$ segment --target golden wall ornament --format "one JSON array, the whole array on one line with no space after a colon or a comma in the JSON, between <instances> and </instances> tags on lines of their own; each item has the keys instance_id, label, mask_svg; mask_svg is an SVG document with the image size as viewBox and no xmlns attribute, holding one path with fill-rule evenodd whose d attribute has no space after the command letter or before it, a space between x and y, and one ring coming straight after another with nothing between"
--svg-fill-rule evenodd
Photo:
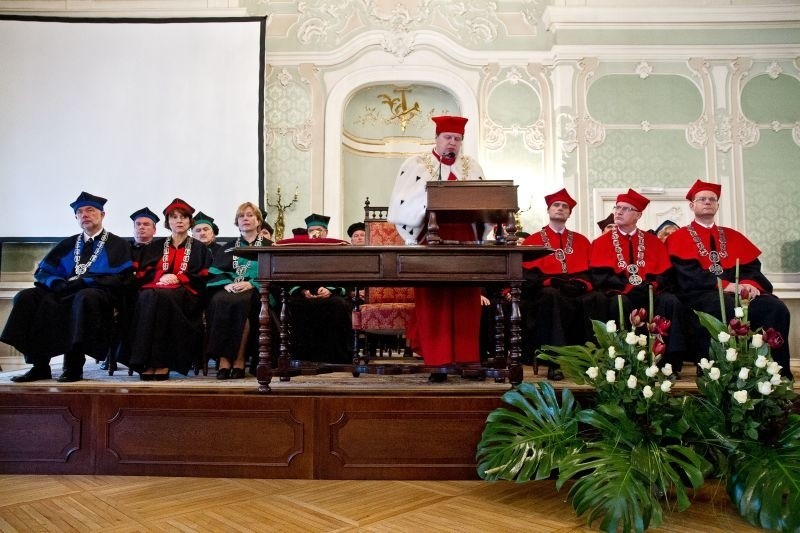
<instances>
[{"instance_id":1,"label":"golden wall ornament","mask_svg":"<svg viewBox=\"0 0 800 533\"><path fill-rule=\"evenodd\" d=\"M409 108L407 102L406 93L413 90L410 88L395 88L394 93L400 93L400 97L393 97L385 93L377 96L382 102L388 106L391 114L388 121L397 120L400 122L401 130L404 134L408 122L421 112L419 102L414 102L413 106Z\"/></svg>"}]
</instances>

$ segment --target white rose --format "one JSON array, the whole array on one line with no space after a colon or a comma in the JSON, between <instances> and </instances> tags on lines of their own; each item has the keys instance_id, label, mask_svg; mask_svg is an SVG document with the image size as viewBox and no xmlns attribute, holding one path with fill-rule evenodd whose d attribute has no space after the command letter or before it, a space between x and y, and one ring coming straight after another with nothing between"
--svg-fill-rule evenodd
<instances>
[{"instance_id":1,"label":"white rose","mask_svg":"<svg viewBox=\"0 0 800 533\"><path fill-rule=\"evenodd\" d=\"M660 384L660 389L665 393L670 391L672 385L672 381L666 380Z\"/></svg>"},{"instance_id":2,"label":"white rose","mask_svg":"<svg viewBox=\"0 0 800 533\"><path fill-rule=\"evenodd\" d=\"M627 387L631 389L635 389L637 386L638 381L635 375L630 375L627 381Z\"/></svg>"},{"instance_id":3,"label":"white rose","mask_svg":"<svg viewBox=\"0 0 800 533\"><path fill-rule=\"evenodd\" d=\"M646 346L648 342L648 336L643 334L640 334L638 340L638 345L641 346Z\"/></svg>"},{"instance_id":4,"label":"white rose","mask_svg":"<svg viewBox=\"0 0 800 533\"><path fill-rule=\"evenodd\" d=\"M778 374L772 375L770 379L770 383L775 386L779 385L781 383L782 379L779 373Z\"/></svg>"},{"instance_id":5,"label":"white rose","mask_svg":"<svg viewBox=\"0 0 800 533\"><path fill-rule=\"evenodd\" d=\"M598 367L589 367L586 371L587 376L592 379L596 379L598 376L598 371L599 371Z\"/></svg>"},{"instance_id":6,"label":"white rose","mask_svg":"<svg viewBox=\"0 0 800 533\"><path fill-rule=\"evenodd\" d=\"M736 318L743 318L744 316L744 311L742 307L735 307L734 310L734 314Z\"/></svg>"},{"instance_id":7,"label":"white rose","mask_svg":"<svg viewBox=\"0 0 800 533\"><path fill-rule=\"evenodd\" d=\"M730 339L730 335L726 332L723 331L718 334L718 338L719 342L723 343L727 343Z\"/></svg>"},{"instance_id":8,"label":"white rose","mask_svg":"<svg viewBox=\"0 0 800 533\"><path fill-rule=\"evenodd\" d=\"M632 332L628 332L625 338L625 342L629 345L636 345L638 342L638 335L634 332L630 331Z\"/></svg>"},{"instance_id":9,"label":"white rose","mask_svg":"<svg viewBox=\"0 0 800 533\"><path fill-rule=\"evenodd\" d=\"M779 374L782 367L781 365L774 361L771 361L767 366L767 370L768 374L772 375L776 375Z\"/></svg>"},{"instance_id":10,"label":"white rose","mask_svg":"<svg viewBox=\"0 0 800 533\"><path fill-rule=\"evenodd\" d=\"M658 373L660 368L656 367L658 366L652 365L645 370L646 375L651 378L655 377Z\"/></svg>"},{"instance_id":11,"label":"white rose","mask_svg":"<svg viewBox=\"0 0 800 533\"><path fill-rule=\"evenodd\" d=\"M616 380L616 375L615 371L611 370L607 370L609 371L606 371L606 381L610 383L614 383Z\"/></svg>"},{"instance_id":12,"label":"white rose","mask_svg":"<svg viewBox=\"0 0 800 533\"><path fill-rule=\"evenodd\" d=\"M662 372L665 376L669 376L673 373L672 367L670 363L668 363L664 365L662 369L661 368Z\"/></svg>"},{"instance_id":13,"label":"white rose","mask_svg":"<svg viewBox=\"0 0 800 533\"><path fill-rule=\"evenodd\" d=\"M606 324L606 331L609 333L613 333L617 331L617 328L615 323L613 320L609 320Z\"/></svg>"},{"instance_id":14,"label":"white rose","mask_svg":"<svg viewBox=\"0 0 800 533\"><path fill-rule=\"evenodd\" d=\"M744 368L741 368L739 374L738 373L738 378L744 380L748 379L750 371L750 369L746 367L742 367Z\"/></svg>"},{"instance_id":15,"label":"white rose","mask_svg":"<svg viewBox=\"0 0 800 533\"><path fill-rule=\"evenodd\" d=\"M625 364L625 359L621 357L616 357L614 361L614 366L616 370L620 370L624 368Z\"/></svg>"},{"instance_id":16,"label":"white rose","mask_svg":"<svg viewBox=\"0 0 800 533\"><path fill-rule=\"evenodd\" d=\"M652 397L653 396L653 392L652 387L648 385L643 388L642 392L643 396L647 399Z\"/></svg>"},{"instance_id":17,"label":"white rose","mask_svg":"<svg viewBox=\"0 0 800 533\"><path fill-rule=\"evenodd\" d=\"M719 379L721 373L719 368L714 367L710 369L709 373L709 377L710 379L715 381Z\"/></svg>"},{"instance_id":18,"label":"white rose","mask_svg":"<svg viewBox=\"0 0 800 533\"><path fill-rule=\"evenodd\" d=\"M615 357L616 353L616 350L614 346L609 346L608 350L608 354L610 358L611 358Z\"/></svg>"},{"instance_id":19,"label":"white rose","mask_svg":"<svg viewBox=\"0 0 800 533\"><path fill-rule=\"evenodd\" d=\"M747 402L748 396L747 391L745 390L740 390L733 393L733 397L738 403L743 404Z\"/></svg>"},{"instance_id":20,"label":"white rose","mask_svg":"<svg viewBox=\"0 0 800 533\"><path fill-rule=\"evenodd\" d=\"M752 338L751 343L754 348L759 348L764 345L763 339L763 335L761 334L754 334Z\"/></svg>"},{"instance_id":21,"label":"white rose","mask_svg":"<svg viewBox=\"0 0 800 533\"><path fill-rule=\"evenodd\" d=\"M766 396L773 392L772 384L768 381L760 381L762 382L758 382L757 386L759 393Z\"/></svg>"},{"instance_id":22,"label":"white rose","mask_svg":"<svg viewBox=\"0 0 800 533\"><path fill-rule=\"evenodd\" d=\"M762 355L758 356L755 362L755 366L759 368L764 368L766 367L768 362L766 358Z\"/></svg>"},{"instance_id":23,"label":"white rose","mask_svg":"<svg viewBox=\"0 0 800 533\"><path fill-rule=\"evenodd\" d=\"M646 357L646 353L644 350L640 350L637 354L636 358L637 358L638 361L644 361Z\"/></svg>"},{"instance_id":24,"label":"white rose","mask_svg":"<svg viewBox=\"0 0 800 533\"><path fill-rule=\"evenodd\" d=\"M714 366L714 361L710 361L706 358L702 358L699 364L699 365L702 369L707 370Z\"/></svg>"},{"instance_id":25,"label":"white rose","mask_svg":"<svg viewBox=\"0 0 800 533\"><path fill-rule=\"evenodd\" d=\"M728 348L726 351L726 360L730 362L733 362L737 360L737 350L734 348Z\"/></svg>"}]
</instances>

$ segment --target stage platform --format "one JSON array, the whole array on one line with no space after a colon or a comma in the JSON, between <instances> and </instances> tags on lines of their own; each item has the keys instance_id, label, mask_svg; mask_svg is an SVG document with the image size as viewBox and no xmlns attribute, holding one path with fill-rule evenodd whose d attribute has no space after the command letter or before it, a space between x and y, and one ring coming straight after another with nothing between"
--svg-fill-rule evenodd
<instances>
[{"instance_id":1,"label":"stage platform","mask_svg":"<svg viewBox=\"0 0 800 533\"><path fill-rule=\"evenodd\" d=\"M357 378L343 372L310 376L296 376L286 383L274 378L270 394L257 394L257 379L219 381L212 370L207 377L173 374L168 382L143 382L123 368L110 377L93 362L86 364L83 381L64 384L49 380L25 384L12 383L9 378L24 371L0 373L0 473L192 476L291 479L369 479L466 480L477 479L475 453L488 413L501 405L501 396L511 385L451 376L445 383L428 383L427 374L363 375ZM694 365L688 365L675 389L694 392ZM553 383L557 390L568 385L580 400L590 389L562 381ZM538 376L526 365L524 381L543 380L547 369L541 368ZM59 375L60 369L54 365L52 374Z\"/></svg>"}]
</instances>

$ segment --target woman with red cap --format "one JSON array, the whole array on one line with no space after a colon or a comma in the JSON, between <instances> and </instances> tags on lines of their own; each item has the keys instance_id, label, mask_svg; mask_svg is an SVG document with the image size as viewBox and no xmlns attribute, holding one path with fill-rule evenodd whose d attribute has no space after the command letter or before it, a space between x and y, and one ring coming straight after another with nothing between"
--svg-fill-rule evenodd
<instances>
[{"instance_id":1,"label":"woman with red cap","mask_svg":"<svg viewBox=\"0 0 800 533\"><path fill-rule=\"evenodd\" d=\"M208 271L212 257L207 247L189 235L193 222L194 208L180 198L176 198L162 211L166 218L165 225L171 232L170 236L155 240L143 255L136 275L140 288L132 321L130 361L122 361L131 368L139 372L142 380L167 380L171 370L187 375L197 354L202 352L203 327L202 322L202 294L205 290Z\"/></svg>"},{"instance_id":2,"label":"woman with red cap","mask_svg":"<svg viewBox=\"0 0 800 533\"><path fill-rule=\"evenodd\" d=\"M467 119L455 116L439 116L432 118L436 125L435 145L432 152L410 157L402 165L398 173L390 200L387 219L396 225L397 230L407 244L425 243L424 226L427 200L426 182L440 180L483 180L484 173L477 161L460 153ZM480 361L479 338L481 311L480 288L417 287L415 291L415 321L407 328L407 338L413 349L423 357L426 365L443 366L453 363L476 363ZM474 224L440 223L439 236L445 240L474 242L481 238ZM447 378L446 368L431 374L431 381L442 382Z\"/></svg>"}]
</instances>

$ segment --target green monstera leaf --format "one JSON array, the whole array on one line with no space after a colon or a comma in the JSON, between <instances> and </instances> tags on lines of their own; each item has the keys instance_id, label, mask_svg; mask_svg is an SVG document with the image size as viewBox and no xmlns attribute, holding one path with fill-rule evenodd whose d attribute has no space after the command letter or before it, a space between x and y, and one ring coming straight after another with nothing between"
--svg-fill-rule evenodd
<instances>
[{"instance_id":1,"label":"green monstera leaf","mask_svg":"<svg viewBox=\"0 0 800 533\"><path fill-rule=\"evenodd\" d=\"M789 416L780 438L774 447L757 442L751 442L741 445L730 462L730 472L727 488L731 500L737 507L741 515L754 525L777 531L800 531L800 415L793 414Z\"/></svg>"},{"instance_id":2,"label":"green monstera leaf","mask_svg":"<svg viewBox=\"0 0 800 533\"><path fill-rule=\"evenodd\" d=\"M498 408L490 413L477 451L478 473L481 478L492 481L501 480L515 480L521 482L548 478L559 466L564 457L581 447L584 443L578 437L578 424L576 414L580 408L569 389L563 389L560 401L551 384L544 382L537 385L526 383L504 394L503 399L511 408Z\"/></svg>"},{"instance_id":3,"label":"green monstera leaf","mask_svg":"<svg viewBox=\"0 0 800 533\"><path fill-rule=\"evenodd\" d=\"M698 489L704 482L704 473L709 467L708 462L690 448L680 445L664 445L647 438L632 421L627 418L623 409L613 405L602 405L594 410L583 410L579 416L580 420L599 431L600 437L587 445L583 450L566 458L562 466L557 484L559 488L569 481L575 479L569 493L573 507L579 516L588 513L587 521L590 525L597 519L601 520L600 528L605 531L642 531L661 524L663 518L662 501L668 504L673 497L677 510L683 510L690 506L686 484Z\"/></svg>"}]
</instances>

